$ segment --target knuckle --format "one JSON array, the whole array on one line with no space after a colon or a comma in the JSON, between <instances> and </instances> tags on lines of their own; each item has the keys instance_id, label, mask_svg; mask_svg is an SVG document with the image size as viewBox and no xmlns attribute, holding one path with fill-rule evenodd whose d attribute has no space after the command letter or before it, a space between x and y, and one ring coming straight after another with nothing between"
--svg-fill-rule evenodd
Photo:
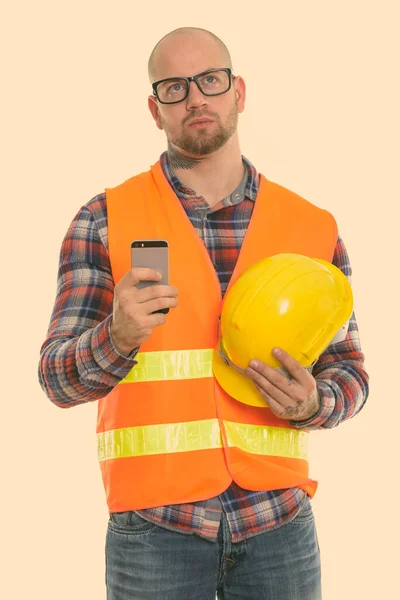
<instances>
[{"instance_id":1,"label":"knuckle","mask_svg":"<svg viewBox=\"0 0 400 600\"><path fill-rule=\"evenodd\" d=\"M122 290L119 295L118 297L118 301L121 307L126 308L129 302L129 297L126 290Z\"/></svg>"},{"instance_id":2,"label":"knuckle","mask_svg":"<svg viewBox=\"0 0 400 600\"><path fill-rule=\"evenodd\" d=\"M304 389L300 389L298 390L294 390L292 394L293 397L296 402L302 404L308 399L308 395L306 391Z\"/></svg>"}]
</instances>

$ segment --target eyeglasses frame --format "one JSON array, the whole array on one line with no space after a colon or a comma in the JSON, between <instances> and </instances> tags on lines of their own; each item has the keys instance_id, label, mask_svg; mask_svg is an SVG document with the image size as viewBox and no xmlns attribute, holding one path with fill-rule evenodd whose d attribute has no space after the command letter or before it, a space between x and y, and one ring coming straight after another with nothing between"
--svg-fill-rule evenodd
<instances>
[{"instance_id":1,"label":"eyeglasses frame","mask_svg":"<svg viewBox=\"0 0 400 600\"><path fill-rule=\"evenodd\" d=\"M190 84L193 80L201 93L206 96L212 97L224 94L230 90L232 86L232 81L237 77L232 74L232 70L229 68L216 68L214 69L210 69L193 76L189 77L173 77L165 79L160 80L152 84L153 94L157 99L160 103L164 104L169 105L175 104L184 101L188 97L190 89ZM216 94L208 94L204 93L200 86L198 82L198 78L206 74L219 71L223 71L227 73L229 77L229 86L224 92L220 92ZM187 82L187 88L185 96L180 100L172 102L165 102L161 101L159 97L157 92L157 88L159 84L164 82L177 80L178 79L183 80Z\"/></svg>"}]
</instances>

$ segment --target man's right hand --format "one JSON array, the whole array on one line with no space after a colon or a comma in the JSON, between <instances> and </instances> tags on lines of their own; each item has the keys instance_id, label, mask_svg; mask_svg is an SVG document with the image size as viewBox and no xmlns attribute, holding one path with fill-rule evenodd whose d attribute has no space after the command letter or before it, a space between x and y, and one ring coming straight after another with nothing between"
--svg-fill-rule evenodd
<instances>
[{"instance_id":1,"label":"man's right hand","mask_svg":"<svg viewBox=\"0 0 400 600\"><path fill-rule=\"evenodd\" d=\"M146 341L151 335L153 328L165 324L167 316L163 313L151 314L155 311L167 308L175 308L178 303L177 298L178 292L175 287L168 285L153 285L139 290L136 286L141 281L157 281L161 279L161 275L157 271L147 268L131 268L114 288L113 313L110 329L114 345L120 354L126 355Z\"/></svg>"}]
</instances>

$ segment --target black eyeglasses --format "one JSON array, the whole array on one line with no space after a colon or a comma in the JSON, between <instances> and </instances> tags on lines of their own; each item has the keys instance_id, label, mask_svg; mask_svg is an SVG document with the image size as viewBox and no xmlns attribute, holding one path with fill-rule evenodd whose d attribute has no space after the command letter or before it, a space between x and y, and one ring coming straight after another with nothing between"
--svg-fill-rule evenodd
<instances>
[{"instance_id":1,"label":"black eyeglasses","mask_svg":"<svg viewBox=\"0 0 400 600\"><path fill-rule=\"evenodd\" d=\"M195 82L199 90L206 96L215 96L223 94L229 91L232 81L235 77L230 68L224 68L222 69L211 69L191 77L177 77L160 80L152 84L153 91L153 95L156 96L159 102L165 104L172 104L180 102L186 99L188 95L191 81Z\"/></svg>"}]
</instances>

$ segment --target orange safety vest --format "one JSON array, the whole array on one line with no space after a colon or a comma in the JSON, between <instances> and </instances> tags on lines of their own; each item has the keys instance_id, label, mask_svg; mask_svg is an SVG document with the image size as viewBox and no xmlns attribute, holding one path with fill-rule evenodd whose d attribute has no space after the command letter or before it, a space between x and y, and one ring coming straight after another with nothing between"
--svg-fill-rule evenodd
<instances>
[{"instance_id":1,"label":"orange safety vest","mask_svg":"<svg viewBox=\"0 0 400 600\"><path fill-rule=\"evenodd\" d=\"M205 246L193 228L179 200L173 192L158 161L150 170L131 178L115 188L106 189L109 253L115 285L130 268L130 246L134 239L165 239L169 242L170 262L170 282L179 290L179 306L168 313L166 324L154 329L149 340L142 345L136 358L138 362L126 377L105 397L99 400L97 425L98 453L109 513L197 501L211 498L225 491L233 480L244 489L253 491L300 487L313 497L318 482L310 479L307 452L308 431L297 429L273 414L268 407L253 407L237 401L224 392L214 377L211 368L213 350L217 344L218 322L223 302L218 278ZM278 253L296 253L332 261L338 233L333 215L261 176L259 190L252 216L228 290L241 273L257 261Z\"/></svg>"}]
</instances>

